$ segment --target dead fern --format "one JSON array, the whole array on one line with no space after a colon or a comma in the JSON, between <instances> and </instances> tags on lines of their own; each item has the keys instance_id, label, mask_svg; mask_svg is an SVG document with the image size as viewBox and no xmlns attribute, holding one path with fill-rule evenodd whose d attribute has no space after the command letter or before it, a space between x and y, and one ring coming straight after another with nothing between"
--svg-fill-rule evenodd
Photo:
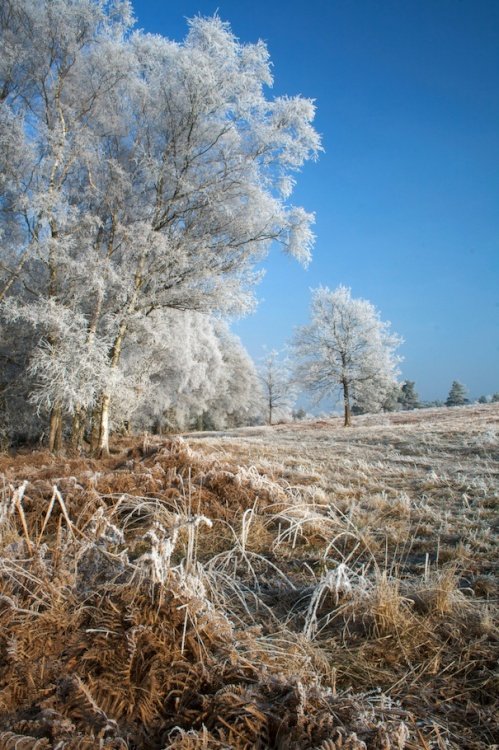
<instances>
[{"instance_id":1,"label":"dead fern","mask_svg":"<svg viewBox=\"0 0 499 750\"><path fill-rule=\"evenodd\" d=\"M446 490L446 512L455 487L437 471L420 478L407 441L411 425L383 433L382 462L379 458L379 439L365 426L350 434L347 447L326 422L314 429L336 444L328 459L319 440L320 470L308 465L295 431L272 431L272 444L203 440L194 452L183 439L147 441L119 457L100 463L84 458L63 460L40 454L0 460L6 475L0 521L0 727L0 748L56 747L60 750L140 748L144 750L287 750L415 750L432 746L484 750L498 736L491 698L494 686L493 655L498 636L493 620L495 603L490 591L492 560L475 559L467 572L455 562L437 570L431 559L436 530L442 534L434 500L420 500L424 492ZM461 492L466 494L463 528L475 502L473 524L488 516L492 494L478 475ZM427 543L422 570L411 545ZM426 434L419 456L438 438L436 432ZM467 561L473 537L457 550ZM477 545L489 539L482 529Z\"/></svg>"},{"instance_id":2,"label":"dead fern","mask_svg":"<svg viewBox=\"0 0 499 750\"><path fill-rule=\"evenodd\" d=\"M26 735L20 735L9 731L0 732L0 750L45 750L46 748L50 748L51 744L47 738L38 738Z\"/></svg>"}]
</instances>

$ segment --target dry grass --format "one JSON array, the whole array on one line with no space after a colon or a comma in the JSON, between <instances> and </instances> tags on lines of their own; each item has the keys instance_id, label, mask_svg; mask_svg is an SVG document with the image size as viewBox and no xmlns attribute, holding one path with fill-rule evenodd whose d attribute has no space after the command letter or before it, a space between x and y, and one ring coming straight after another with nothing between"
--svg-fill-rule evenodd
<instances>
[{"instance_id":1,"label":"dry grass","mask_svg":"<svg viewBox=\"0 0 499 750\"><path fill-rule=\"evenodd\" d=\"M253 748L355 749L438 748L485 750L499 744L494 701L497 688L497 548L495 541L499 467L499 406L490 405L361 418L347 431L335 420L129 444L116 444L116 454L106 461L53 457L43 452L0 456L0 749L5 748Z\"/></svg>"}]
</instances>

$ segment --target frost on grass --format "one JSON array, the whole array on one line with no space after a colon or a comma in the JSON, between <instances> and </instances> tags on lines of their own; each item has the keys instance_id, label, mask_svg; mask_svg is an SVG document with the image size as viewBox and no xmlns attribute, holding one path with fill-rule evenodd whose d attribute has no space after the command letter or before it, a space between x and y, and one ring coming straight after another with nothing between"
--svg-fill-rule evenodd
<instances>
[{"instance_id":1,"label":"frost on grass","mask_svg":"<svg viewBox=\"0 0 499 750\"><path fill-rule=\"evenodd\" d=\"M425 414L395 415L379 423L361 418L347 436L331 422L239 432L231 439L147 440L106 461L56 458L43 453L0 457L3 476L0 515L0 747L202 748L323 748L438 748L484 750L496 742L497 728L492 700L497 642L493 508L499 472L490 435L497 432L498 409L485 408ZM467 433L473 431L475 451L469 454Z\"/></svg>"}]
</instances>

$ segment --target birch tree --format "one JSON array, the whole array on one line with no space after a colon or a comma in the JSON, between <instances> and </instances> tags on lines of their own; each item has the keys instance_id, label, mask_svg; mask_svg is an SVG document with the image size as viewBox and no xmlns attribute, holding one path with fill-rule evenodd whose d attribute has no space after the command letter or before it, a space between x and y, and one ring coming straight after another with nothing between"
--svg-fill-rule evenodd
<instances>
[{"instance_id":1,"label":"birch tree","mask_svg":"<svg viewBox=\"0 0 499 750\"><path fill-rule=\"evenodd\" d=\"M267 424L272 425L276 419L284 419L289 418L296 399L296 388L292 380L288 365L280 359L278 351L272 350L265 358L259 369L259 376L264 399Z\"/></svg>"},{"instance_id":2,"label":"birch tree","mask_svg":"<svg viewBox=\"0 0 499 750\"><path fill-rule=\"evenodd\" d=\"M93 125L105 109L107 95L123 77L122 67L115 64L117 50L123 50L124 34L130 20L130 6L126 3L108 3L91 0L62 0L35 2L28 0L5 0L0 11L0 139L9 147L9 169L5 172L2 196L2 282L0 296L9 311L11 295L25 308L19 319L33 320L36 312L41 314L36 326L39 331L41 349L56 356L61 348L71 349L71 340L62 341L53 325L44 329L41 322L58 319L50 314L57 306L63 318L80 312L79 303L87 290L91 269L85 269L87 248L91 246L98 226L88 211L85 198L90 181L90 157L97 149ZM61 446L64 399L47 395L46 402L50 412L49 446L52 450ZM85 285L75 291L75 280L85 278Z\"/></svg>"},{"instance_id":3,"label":"birch tree","mask_svg":"<svg viewBox=\"0 0 499 750\"><path fill-rule=\"evenodd\" d=\"M263 258L274 240L305 264L309 259L313 236L310 228L311 216L301 209L288 205L293 172L320 149L319 139L311 125L315 106L302 98L266 100L264 87L271 83L268 54L264 44L241 45L221 20L197 18L191 21L188 36L182 45L161 38L138 34L131 39L138 67L131 95L130 123L122 140L120 166L124 168L128 200L117 201L114 242L121 243L119 260L123 275L123 298L116 319L115 337L110 352L110 370L117 368L131 317L167 308L239 314L250 310L253 304L254 264ZM110 394L102 392L98 450L107 452Z\"/></svg>"},{"instance_id":4,"label":"birch tree","mask_svg":"<svg viewBox=\"0 0 499 750\"><path fill-rule=\"evenodd\" d=\"M320 140L312 125L314 104L300 97L266 98L272 81L268 53L264 43L241 44L219 18L192 20L184 43L131 30L131 8L127 2L109 3L97 0L6 0L0 12L0 136L6 166L1 203L3 236L0 296L8 325L16 325L9 309L16 300L16 321L27 320L39 340L24 358L37 380L36 404L50 412L50 448L61 445L63 421L72 419L75 445L90 414L94 414L94 450L108 452L111 402L125 387L120 363L129 338L164 309L238 315L252 309L256 262L262 260L274 240L305 265L313 245L312 215L290 202L295 172L320 150ZM85 384L72 373L71 349L78 357L85 348ZM65 367L71 387L55 389L47 376L51 363L63 381ZM56 308L62 321L72 315L76 324L62 329L52 324ZM137 342L147 355L148 337Z\"/></svg>"},{"instance_id":5,"label":"birch tree","mask_svg":"<svg viewBox=\"0 0 499 750\"><path fill-rule=\"evenodd\" d=\"M292 344L296 359L295 376L305 389L315 394L317 401L340 392L343 400L345 426L351 425L351 399L359 398L365 403L379 401L382 393L396 382L398 372L397 364L400 360L394 352L403 340L390 332L390 323L382 321L376 308L367 300L352 298L350 288L340 286L334 292L324 286L312 291L311 320L309 324L298 329Z\"/></svg>"}]
</instances>

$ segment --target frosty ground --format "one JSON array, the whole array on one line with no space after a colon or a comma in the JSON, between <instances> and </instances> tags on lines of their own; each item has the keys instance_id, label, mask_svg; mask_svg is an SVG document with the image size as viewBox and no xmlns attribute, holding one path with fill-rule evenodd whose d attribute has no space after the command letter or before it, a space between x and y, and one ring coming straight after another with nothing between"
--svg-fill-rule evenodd
<instances>
[{"instance_id":1,"label":"frosty ground","mask_svg":"<svg viewBox=\"0 0 499 750\"><path fill-rule=\"evenodd\" d=\"M0 620L0 747L213 748L380 748L493 748L499 741L495 712L497 643L497 507L499 468L499 405L486 405L359 417L348 430L336 419L240 430L117 442L109 460L54 456L42 451L0 456L3 481L1 516L2 542Z\"/></svg>"}]
</instances>

